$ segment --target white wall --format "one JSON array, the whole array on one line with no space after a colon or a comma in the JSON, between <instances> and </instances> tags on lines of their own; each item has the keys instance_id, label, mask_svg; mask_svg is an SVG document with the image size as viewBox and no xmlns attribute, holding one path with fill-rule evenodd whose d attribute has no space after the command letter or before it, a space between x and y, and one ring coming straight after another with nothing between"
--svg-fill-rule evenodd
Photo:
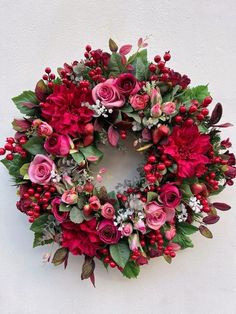
<instances>
[{"instance_id":1,"label":"white wall","mask_svg":"<svg viewBox=\"0 0 236 314\"><path fill-rule=\"evenodd\" d=\"M0 83L0 143L4 144L4 138L12 133L10 122L18 113L9 99L25 89L32 89L46 66L50 65L54 69L65 61L69 62L80 57L86 43L91 43L93 47L107 48L108 37L112 37L120 43L136 43L137 37L152 34L150 41L150 57L170 49L173 56L172 65L181 72L186 72L192 79L192 84L210 83L210 89L215 100L223 103L225 111L223 121L236 124L235 108L236 104L235 88L236 24L236 0L161 1L153 0L146 1L72 0L36 0L0 0ZM195 248L181 252L171 266L160 259L153 260L148 266L142 268L140 277L136 280L127 280L116 271L107 272L97 263L96 274L97 289L93 289L89 282L80 282L81 257L71 258L67 271L49 265L45 267L41 265L41 257L47 248L32 249L32 234L28 229L27 219L15 209L16 195L6 171L0 166L0 314L47 314L102 313L195 314L236 314L236 210L235 187L229 188L218 198L232 204L232 211L221 214L221 221L212 227L215 239L209 240L198 235L194 236ZM224 131L224 135L233 137L236 146L236 132L234 127Z\"/></svg>"}]
</instances>

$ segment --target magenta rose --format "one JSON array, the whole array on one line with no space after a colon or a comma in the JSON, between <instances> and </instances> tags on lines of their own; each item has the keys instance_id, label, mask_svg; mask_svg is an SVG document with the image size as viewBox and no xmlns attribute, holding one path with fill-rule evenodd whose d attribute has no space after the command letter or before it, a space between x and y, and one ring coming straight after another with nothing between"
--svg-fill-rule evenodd
<instances>
[{"instance_id":1,"label":"magenta rose","mask_svg":"<svg viewBox=\"0 0 236 314\"><path fill-rule=\"evenodd\" d=\"M34 183L42 185L49 183L51 179L53 171L54 173L56 168L54 162L49 158L43 155L39 154L35 156L33 160L30 164L28 171L29 179Z\"/></svg>"},{"instance_id":2,"label":"magenta rose","mask_svg":"<svg viewBox=\"0 0 236 314\"><path fill-rule=\"evenodd\" d=\"M166 115L170 115L174 113L176 109L176 104L173 102L167 102L163 104L162 105L162 110Z\"/></svg>"},{"instance_id":3,"label":"magenta rose","mask_svg":"<svg viewBox=\"0 0 236 314\"><path fill-rule=\"evenodd\" d=\"M164 206L168 208L173 209L177 207L180 203L182 195L181 194L181 193L177 187L170 183L166 183L168 184L164 184L161 189L160 198Z\"/></svg>"},{"instance_id":4,"label":"magenta rose","mask_svg":"<svg viewBox=\"0 0 236 314\"><path fill-rule=\"evenodd\" d=\"M147 105L149 98L150 97L146 94L142 95L137 94L135 95L134 95L130 97L130 101L131 105L136 111L145 109Z\"/></svg>"},{"instance_id":5,"label":"magenta rose","mask_svg":"<svg viewBox=\"0 0 236 314\"><path fill-rule=\"evenodd\" d=\"M123 227L122 232L122 236L126 236L127 237L131 235L133 231L133 227L131 223L126 223Z\"/></svg>"},{"instance_id":6,"label":"magenta rose","mask_svg":"<svg viewBox=\"0 0 236 314\"><path fill-rule=\"evenodd\" d=\"M133 74L129 73L122 73L124 74L120 74L118 78L115 81L115 85L120 93L125 96L132 95L136 94L140 89L140 86L137 80L134 76Z\"/></svg>"},{"instance_id":7,"label":"magenta rose","mask_svg":"<svg viewBox=\"0 0 236 314\"><path fill-rule=\"evenodd\" d=\"M162 225L166 222L166 214L162 206L160 206L157 202L153 201L147 204L145 208L146 216L146 222L147 226L151 229L156 230L160 229Z\"/></svg>"},{"instance_id":8,"label":"magenta rose","mask_svg":"<svg viewBox=\"0 0 236 314\"><path fill-rule=\"evenodd\" d=\"M101 204L100 201L97 196L93 196L89 198L89 203L90 207L93 211L97 211L101 208Z\"/></svg>"},{"instance_id":9,"label":"magenta rose","mask_svg":"<svg viewBox=\"0 0 236 314\"><path fill-rule=\"evenodd\" d=\"M51 203L52 204L52 208L51 210L54 216L59 223L60 223L64 222L67 218L68 216L68 212L61 212L60 213L59 208L61 201L59 197L57 197L53 199Z\"/></svg>"},{"instance_id":10,"label":"magenta rose","mask_svg":"<svg viewBox=\"0 0 236 314\"><path fill-rule=\"evenodd\" d=\"M47 138L45 142L44 147L48 153L58 156L67 156L70 150L71 145L71 141L69 136L67 135L62 135L54 133L52 135Z\"/></svg>"},{"instance_id":11,"label":"magenta rose","mask_svg":"<svg viewBox=\"0 0 236 314\"><path fill-rule=\"evenodd\" d=\"M115 210L112 204L111 204L107 202L108 203L104 203L106 204L102 205L101 209L101 213L104 218L109 219L113 219L114 213L115 215Z\"/></svg>"},{"instance_id":12,"label":"magenta rose","mask_svg":"<svg viewBox=\"0 0 236 314\"><path fill-rule=\"evenodd\" d=\"M118 242L121 236L121 234L118 230L117 228L111 220L105 219L101 221L98 227L98 234L101 240L102 241L107 244L114 244Z\"/></svg>"},{"instance_id":13,"label":"magenta rose","mask_svg":"<svg viewBox=\"0 0 236 314\"><path fill-rule=\"evenodd\" d=\"M101 104L107 108L119 108L123 106L125 102L125 99L123 95L121 95L117 88L114 85L114 79L108 79L108 80L102 83L100 83L93 88L92 93L93 100L96 102L98 99L101 103Z\"/></svg>"}]
</instances>

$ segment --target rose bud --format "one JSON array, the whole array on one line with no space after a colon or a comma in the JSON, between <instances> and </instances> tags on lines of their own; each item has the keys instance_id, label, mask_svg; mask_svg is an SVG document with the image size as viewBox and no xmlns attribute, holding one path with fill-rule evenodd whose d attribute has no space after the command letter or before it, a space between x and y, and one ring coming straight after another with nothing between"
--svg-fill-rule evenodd
<instances>
[{"instance_id":1,"label":"rose bud","mask_svg":"<svg viewBox=\"0 0 236 314\"><path fill-rule=\"evenodd\" d=\"M124 225L122 231L122 236L126 236L127 237L131 235L133 231L133 227L131 223L128 223Z\"/></svg>"},{"instance_id":2,"label":"rose bud","mask_svg":"<svg viewBox=\"0 0 236 314\"><path fill-rule=\"evenodd\" d=\"M97 196L93 196L89 198L89 202L90 206L93 211L98 211L101 207L100 201Z\"/></svg>"},{"instance_id":3,"label":"rose bud","mask_svg":"<svg viewBox=\"0 0 236 314\"><path fill-rule=\"evenodd\" d=\"M76 191L75 192L75 188L70 189L72 190L68 190L64 192L61 198L64 203L68 204L72 205L70 204L75 204L78 200L78 195Z\"/></svg>"},{"instance_id":4,"label":"rose bud","mask_svg":"<svg viewBox=\"0 0 236 314\"><path fill-rule=\"evenodd\" d=\"M165 232L165 235L166 239L170 241L171 240L175 237L176 233L176 230L174 226L171 226L170 229Z\"/></svg>"},{"instance_id":5,"label":"rose bud","mask_svg":"<svg viewBox=\"0 0 236 314\"><path fill-rule=\"evenodd\" d=\"M84 130L84 134L89 135L89 134L92 135L94 131L94 127L92 123L89 123L85 125Z\"/></svg>"},{"instance_id":6,"label":"rose bud","mask_svg":"<svg viewBox=\"0 0 236 314\"><path fill-rule=\"evenodd\" d=\"M89 204L85 204L87 205L84 205L83 210L83 212L85 216L89 216L92 212L92 209Z\"/></svg>"},{"instance_id":7,"label":"rose bud","mask_svg":"<svg viewBox=\"0 0 236 314\"><path fill-rule=\"evenodd\" d=\"M93 189L94 189L94 185L90 182L88 182L83 186L83 190L88 193L92 193Z\"/></svg>"},{"instance_id":8,"label":"rose bud","mask_svg":"<svg viewBox=\"0 0 236 314\"><path fill-rule=\"evenodd\" d=\"M134 228L139 231L143 234L147 233L146 232L146 227L144 221L140 219L139 221L134 224Z\"/></svg>"},{"instance_id":9,"label":"rose bud","mask_svg":"<svg viewBox=\"0 0 236 314\"><path fill-rule=\"evenodd\" d=\"M89 134L90 135L86 135L83 141L84 146L88 146L93 143L94 139L94 136Z\"/></svg>"},{"instance_id":10,"label":"rose bud","mask_svg":"<svg viewBox=\"0 0 236 314\"><path fill-rule=\"evenodd\" d=\"M203 185L199 183L195 183L191 185L191 190L194 195L196 195L202 193L203 189Z\"/></svg>"},{"instance_id":11,"label":"rose bud","mask_svg":"<svg viewBox=\"0 0 236 314\"><path fill-rule=\"evenodd\" d=\"M53 133L53 129L48 123L44 122L42 122L38 127L37 132L39 136L49 136Z\"/></svg>"}]
</instances>

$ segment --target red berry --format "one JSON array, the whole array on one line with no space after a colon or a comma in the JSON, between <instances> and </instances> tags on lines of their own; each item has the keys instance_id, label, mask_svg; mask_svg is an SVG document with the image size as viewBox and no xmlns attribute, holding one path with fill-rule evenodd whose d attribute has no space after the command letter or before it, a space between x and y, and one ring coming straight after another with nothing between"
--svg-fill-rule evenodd
<instances>
[{"instance_id":1,"label":"red berry","mask_svg":"<svg viewBox=\"0 0 236 314\"><path fill-rule=\"evenodd\" d=\"M27 197L28 199L30 195L28 193L24 193L23 196L23 197L27 199Z\"/></svg>"},{"instance_id":2,"label":"red berry","mask_svg":"<svg viewBox=\"0 0 236 314\"><path fill-rule=\"evenodd\" d=\"M182 113L186 113L186 107L183 105L182 104L179 108L179 112Z\"/></svg>"},{"instance_id":3,"label":"red berry","mask_svg":"<svg viewBox=\"0 0 236 314\"><path fill-rule=\"evenodd\" d=\"M49 192L47 192L44 194L45 198L50 198L51 197L51 193Z\"/></svg>"},{"instance_id":4,"label":"red berry","mask_svg":"<svg viewBox=\"0 0 236 314\"><path fill-rule=\"evenodd\" d=\"M112 261L109 263L110 267L115 268L116 267L116 263Z\"/></svg>"},{"instance_id":5,"label":"red berry","mask_svg":"<svg viewBox=\"0 0 236 314\"><path fill-rule=\"evenodd\" d=\"M186 128L187 127L191 127L194 123L193 119L189 118L185 121Z\"/></svg>"},{"instance_id":6,"label":"red berry","mask_svg":"<svg viewBox=\"0 0 236 314\"><path fill-rule=\"evenodd\" d=\"M189 109L189 113L191 114L197 111L197 107L194 105L192 105Z\"/></svg>"},{"instance_id":7,"label":"red berry","mask_svg":"<svg viewBox=\"0 0 236 314\"><path fill-rule=\"evenodd\" d=\"M150 242L151 245L154 245L156 241L154 240L156 239L151 239Z\"/></svg>"},{"instance_id":8,"label":"red berry","mask_svg":"<svg viewBox=\"0 0 236 314\"><path fill-rule=\"evenodd\" d=\"M89 45L86 45L85 50L88 52L90 52L92 49L93 48Z\"/></svg>"},{"instance_id":9,"label":"red berry","mask_svg":"<svg viewBox=\"0 0 236 314\"><path fill-rule=\"evenodd\" d=\"M28 191L27 191L30 196L33 196L35 192L33 188L29 188Z\"/></svg>"},{"instance_id":10,"label":"red berry","mask_svg":"<svg viewBox=\"0 0 236 314\"><path fill-rule=\"evenodd\" d=\"M45 69L45 73L49 74L50 72L51 74L51 68L50 67L46 67Z\"/></svg>"},{"instance_id":11,"label":"red berry","mask_svg":"<svg viewBox=\"0 0 236 314\"><path fill-rule=\"evenodd\" d=\"M15 139L13 137L9 137L8 139L7 137L7 142L11 144L15 143Z\"/></svg>"},{"instance_id":12,"label":"red berry","mask_svg":"<svg viewBox=\"0 0 236 314\"><path fill-rule=\"evenodd\" d=\"M151 155L150 157L149 155L148 162L153 163L155 163L157 160L155 156L153 155Z\"/></svg>"},{"instance_id":13,"label":"red berry","mask_svg":"<svg viewBox=\"0 0 236 314\"><path fill-rule=\"evenodd\" d=\"M40 194L39 193L35 193L34 196L37 200L38 199L40 198Z\"/></svg>"},{"instance_id":14,"label":"red berry","mask_svg":"<svg viewBox=\"0 0 236 314\"><path fill-rule=\"evenodd\" d=\"M43 80L48 80L48 76L49 75L45 74L42 76Z\"/></svg>"},{"instance_id":15,"label":"red berry","mask_svg":"<svg viewBox=\"0 0 236 314\"><path fill-rule=\"evenodd\" d=\"M33 223L35 219L34 217L31 217L27 220L31 223Z\"/></svg>"},{"instance_id":16,"label":"red berry","mask_svg":"<svg viewBox=\"0 0 236 314\"><path fill-rule=\"evenodd\" d=\"M127 134L126 133L122 133L120 134L121 138L121 139L125 140L127 138Z\"/></svg>"},{"instance_id":17,"label":"red berry","mask_svg":"<svg viewBox=\"0 0 236 314\"><path fill-rule=\"evenodd\" d=\"M146 164L143 169L144 169L145 172L150 172L152 169L152 165L150 164Z\"/></svg>"},{"instance_id":18,"label":"red berry","mask_svg":"<svg viewBox=\"0 0 236 314\"><path fill-rule=\"evenodd\" d=\"M55 193L56 192L56 188L52 186L51 186L49 190L51 193Z\"/></svg>"},{"instance_id":19,"label":"red berry","mask_svg":"<svg viewBox=\"0 0 236 314\"><path fill-rule=\"evenodd\" d=\"M173 251L172 252L171 250L170 255L173 259L176 255L177 254Z\"/></svg>"},{"instance_id":20,"label":"red berry","mask_svg":"<svg viewBox=\"0 0 236 314\"><path fill-rule=\"evenodd\" d=\"M166 52L163 57L165 61L169 61L171 58L171 56L169 52Z\"/></svg>"},{"instance_id":21,"label":"red berry","mask_svg":"<svg viewBox=\"0 0 236 314\"><path fill-rule=\"evenodd\" d=\"M141 240L140 243L143 248L145 245L145 241L143 240Z\"/></svg>"},{"instance_id":22,"label":"red berry","mask_svg":"<svg viewBox=\"0 0 236 314\"><path fill-rule=\"evenodd\" d=\"M157 63L161 61L161 57L158 55L157 54L154 58L154 61Z\"/></svg>"},{"instance_id":23,"label":"red berry","mask_svg":"<svg viewBox=\"0 0 236 314\"><path fill-rule=\"evenodd\" d=\"M4 148L0 148L0 155L5 155L5 151L6 152Z\"/></svg>"},{"instance_id":24,"label":"red berry","mask_svg":"<svg viewBox=\"0 0 236 314\"><path fill-rule=\"evenodd\" d=\"M162 61L160 61L160 63L159 61L157 65L160 70L161 70L165 67L165 63Z\"/></svg>"},{"instance_id":25,"label":"red berry","mask_svg":"<svg viewBox=\"0 0 236 314\"><path fill-rule=\"evenodd\" d=\"M109 263L110 262L110 258L109 257L105 257L104 259L104 263Z\"/></svg>"},{"instance_id":26,"label":"red berry","mask_svg":"<svg viewBox=\"0 0 236 314\"><path fill-rule=\"evenodd\" d=\"M165 164L163 163L161 163L157 165L157 169L161 171L165 170L166 168Z\"/></svg>"},{"instance_id":27,"label":"red berry","mask_svg":"<svg viewBox=\"0 0 236 314\"><path fill-rule=\"evenodd\" d=\"M180 123L184 120L183 119L180 115L176 115L178 116L174 116L176 117L174 118L176 123Z\"/></svg>"},{"instance_id":28,"label":"red berry","mask_svg":"<svg viewBox=\"0 0 236 314\"><path fill-rule=\"evenodd\" d=\"M150 72L155 72L156 70L156 65L154 64L150 64L149 67Z\"/></svg>"},{"instance_id":29,"label":"red berry","mask_svg":"<svg viewBox=\"0 0 236 314\"><path fill-rule=\"evenodd\" d=\"M13 151L13 145L9 143L6 143L4 147L5 149L9 151Z\"/></svg>"},{"instance_id":30,"label":"red berry","mask_svg":"<svg viewBox=\"0 0 236 314\"><path fill-rule=\"evenodd\" d=\"M212 97L210 96L208 96L203 100L202 105L203 107L207 107L212 101Z\"/></svg>"},{"instance_id":31,"label":"red berry","mask_svg":"<svg viewBox=\"0 0 236 314\"><path fill-rule=\"evenodd\" d=\"M53 73L49 75L49 78L53 80L55 79L55 73L54 75Z\"/></svg>"},{"instance_id":32,"label":"red berry","mask_svg":"<svg viewBox=\"0 0 236 314\"><path fill-rule=\"evenodd\" d=\"M40 211L40 206L39 205L35 205L34 208L35 211Z\"/></svg>"},{"instance_id":33,"label":"red berry","mask_svg":"<svg viewBox=\"0 0 236 314\"><path fill-rule=\"evenodd\" d=\"M6 157L6 159L10 161L14 159L14 155L12 154L7 154Z\"/></svg>"},{"instance_id":34,"label":"red berry","mask_svg":"<svg viewBox=\"0 0 236 314\"><path fill-rule=\"evenodd\" d=\"M197 119L200 121L203 121L204 119L204 115L200 113L200 114L197 115Z\"/></svg>"},{"instance_id":35,"label":"red berry","mask_svg":"<svg viewBox=\"0 0 236 314\"><path fill-rule=\"evenodd\" d=\"M209 112L210 111L206 108L204 108L201 110L201 114L204 116L207 116Z\"/></svg>"}]
</instances>

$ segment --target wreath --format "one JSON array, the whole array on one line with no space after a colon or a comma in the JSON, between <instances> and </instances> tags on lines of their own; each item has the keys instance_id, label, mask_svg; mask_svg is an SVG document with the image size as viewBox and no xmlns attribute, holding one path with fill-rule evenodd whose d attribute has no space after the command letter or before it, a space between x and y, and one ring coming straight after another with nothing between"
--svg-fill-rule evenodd
<instances>
[{"instance_id":1,"label":"wreath","mask_svg":"<svg viewBox=\"0 0 236 314\"><path fill-rule=\"evenodd\" d=\"M35 91L26 91L11 100L25 117L13 120L14 137L7 138L5 146L0 149L0 155L7 155L1 161L13 177L18 188L19 200L16 207L28 216L30 228L34 233L33 247L56 243L59 248L52 254L47 253L44 257L44 261L51 262L55 265L63 264L67 266L69 254L85 256L81 278L94 280L95 257L107 268L117 268L125 277L132 278L138 276L141 265L147 264L150 258L163 256L169 264L179 250L194 246L189 235L199 231L206 238L212 238L212 234L207 225L216 223L220 219L216 210L226 211L231 207L225 203L211 202L209 197L218 194L228 185L232 185L236 174L235 157L229 150L231 144L229 139L220 140L220 128L231 127L230 123L219 124L222 114L222 105L218 102L210 115L207 107L213 102L206 85L189 88L190 79L168 67L167 62L172 58L169 51L162 56L156 55L151 63L147 58L146 39L139 38L136 53L130 54L132 46L128 44L120 47L110 38L109 43L110 53L86 46L83 60L67 64L57 70L58 77L47 67L41 80L36 84ZM144 162L138 169L139 176L136 180L119 184L116 190L110 191L101 184L106 169L98 167L103 156L102 147L109 143L112 148L125 150L128 134L137 152L143 155ZM91 164L97 164L95 172L91 170Z\"/></svg>"}]
</instances>

